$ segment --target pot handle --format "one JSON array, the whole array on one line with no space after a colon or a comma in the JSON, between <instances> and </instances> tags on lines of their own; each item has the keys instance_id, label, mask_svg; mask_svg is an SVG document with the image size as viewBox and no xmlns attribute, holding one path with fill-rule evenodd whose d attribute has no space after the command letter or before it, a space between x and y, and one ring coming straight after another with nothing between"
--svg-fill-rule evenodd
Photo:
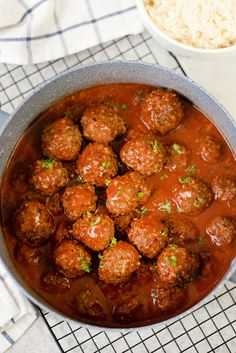
<instances>
[{"instance_id":1,"label":"pot handle","mask_svg":"<svg viewBox=\"0 0 236 353\"><path fill-rule=\"evenodd\" d=\"M0 111L0 134L1 134L7 125L10 120L10 115L7 113L1 110Z\"/></svg>"}]
</instances>

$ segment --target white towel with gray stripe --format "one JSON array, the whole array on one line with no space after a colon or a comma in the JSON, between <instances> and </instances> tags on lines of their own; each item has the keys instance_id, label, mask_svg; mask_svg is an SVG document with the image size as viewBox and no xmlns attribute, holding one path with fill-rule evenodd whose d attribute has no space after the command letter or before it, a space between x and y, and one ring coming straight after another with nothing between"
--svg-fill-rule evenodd
<instances>
[{"instance_id":1,"label":"white towel with gray stripe","mask_svg":"<svg viewBox=\"0 0 236 353\"><path fill-rule=\"evenodd\" d=\"M136 11L135 0L12 0L8 1L4 0L0 0L0 62L15 64L33 64L57 59L92 47L99 44L130 34L136 34L142 32L143 27Z\"/></svg>"},{"instance_id":2,"label":"white towel with gray stripe","mask_svg":"<svg viewBox=\"0 0 236 353\"><path fill-rule=\"evenodd\" d=\"M0 259L0 353L4 352L14 344L30 326L35 320L37 316L36 310L32 305L22 294L17 286L11 278L5 269L5 268Z\"/></svg>"}]
</instances>

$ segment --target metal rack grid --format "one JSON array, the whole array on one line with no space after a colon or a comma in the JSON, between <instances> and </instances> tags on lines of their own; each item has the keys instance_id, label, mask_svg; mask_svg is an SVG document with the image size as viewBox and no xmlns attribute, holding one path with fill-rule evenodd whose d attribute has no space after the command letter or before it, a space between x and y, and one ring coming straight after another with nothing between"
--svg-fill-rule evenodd
<instances>
[{"instance_id":1,"label":"metal rack grid","mask_svg":"<svg viewBox=\"0 0 236 353\"><path fill-rule=\"evenodd\" d=\"M62 321L60 317L52 313L41 313L48 327L62 352L81 353L91 353L95 352L108 353L121 353L125 352L140 353L152 352L165 353L176 353L180 352L193 353L206 353L210 352L221 353L236 353L236 286L229 282L218 291L216 296L212 296L204 305L185 316L180 320L175 321L167 326L163 324L158 325L156 329L145 329L124 333L113 331L91 330L69 321ZM159 47L146 32L139 35L129 36L97 46L91 49L51 62L36 65L20 66L0 64L0 100L2 109L11 113L23 99L31 93L37 86L55 75L79 64L111 59L141 60L146 62L160 64L181 73L186 74L177 59L170 53Z\"/></svg>"}]
</instances>

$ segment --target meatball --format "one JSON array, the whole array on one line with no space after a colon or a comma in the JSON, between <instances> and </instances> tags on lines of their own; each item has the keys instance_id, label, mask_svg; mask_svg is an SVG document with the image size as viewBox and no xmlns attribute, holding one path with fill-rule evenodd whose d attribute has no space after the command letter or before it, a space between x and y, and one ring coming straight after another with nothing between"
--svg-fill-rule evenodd
<instances>
[{"instance_id":1,"label":"meatball","mask_svg":"<svg viewBox=\"0 0 236 353\"><path fill-rule=\"evenodd\" d=\"M82 242L89 248L94 251L101 251L105 249L109 244L111 240L114 236L115 231L114 230L114 224L111 218L104 214L99 214L97 215L93 214L79 219L74 223L73 228L73 234L74 238Z\"/></svg>"},{"instance_id":2,"label":"meatball","mask_svg":"<svg viewBox=\"0 0 236 353\"><path fill-rule=\"evenodd\" d=\"M221 143L216 140L216 139L209 135L206 135L199 145L198 154L201 155L202 159L206 162L210 164L211 164L215 163L219 161L222 155L222 147Z\"/></svg>"},{"instance_id":3,"label":"meatball","mask_svg":"<svg viewBox=\"0 0 236 353\"><path fill-rule=\"evenodd\" d=\"M88 289L85 289L78 294L75 299L75 304L77 312L84 317L86 317L94 319L101 321L105 320L107 316L105 308L104 303L102 303L92 290Z\"/></svg>"},{"instance_id":4,"label":"meatball","mask_svg":"<svg viewBox=\"0 0 236 353\"><path fill-rule=\"evenodd\" d=\"M224 175L226 176L216 176L213 180L212 184L212 188L214 195L215 200L220 201L231 201L236 199L236 181L234 177L228 176Z\"/></svg>"},{"instance_id":5,"label":"meatball","mask_svg":"<svg viewBox=\"0 0 236 353\"><path fill-rule=\"evenodd\" d=\"M179 247L175 244L171 244L166 248L165 248L159 256L157 262L157 270L160 277L161 281L167 282L172 286L178 285L187 282L191 281L197 274L199 267L199 258L195 255L191 253L184 247Z\"/></svg>"},{"instance_id":6,"label":"meatball","mask_svg":"<svg viewBox=\"0 0 236 353\"><path fill-rule=\"evenodd\" d=\"M126 322L132 320L136 317L138 311L142 308L143 304L141 300L141 298L136 295L127 293L120 295L119 297L113 308L112 313L115 318L117 321Z\"/></svg>"},{"instance_id":7,"label":"meatball","mask_svg":"<svg viewBox=\"0 0 236 353\"><path fill-rule=\"evenodd\" d=\"M50 212L53 216L59 216L63 213L63 209L61 199L61 197L59 193L55 193L55 194L51 196L46 198L46 205Z\"/></svg>"},{"instance_id":8,"label":"meatball","mask_svg":"<svg viewBox=\"0 0 236 353\"><path fill-rule=\"evenodd\" d=\"M123 163L143 175L147 175L148 176L159 172L163 167L165 159L165 151L160 141L150 134L143 134L142 136L132 139L123 145L120 152L120 156Z\"/></svg>"},{"instance_id":9,"label":"meatball","mask_svg":"<svg viewBox=\"0 0 236 353\"><path fill-rule=\"evenodd\" d=\"M23 241L28 243L32 245L37 245L42 244L48 241L50 237L53 230L53 220L45 205L40 202L36 200L31 200L23 203L20 208L16 211L14 227L16 236Z\"/></svg>"},{"instance_id":10,"label":"meatball","mask_svg":"<svg viewBox=\"0 0 236 353\"><path fill-rule=\"evenodd\" d=\"M168 228L169 232L169 237L175 242L184 242L193 241L197 239L198 235L198 230L190 220L185 219L178 217L172 217L174 216L167 218L164 222Z\"/></svg>"},{"instance_id":11,"label":"meatball","mask_svg":"<svg viewBox=\"0 0 236 353\"><path fill-rule=\"evenodd\" d=\"M62 118L57 120L48 126L43 130L42 137L42 148L43 154L50 158L57 159L65 161L70 161L76 159L82 144L82 137L78 127L74 124L72 120L66 118Z\"/></svg>"},{"instance_id":12,"label":"meatball","mask_svg":"<svg viewBox=\"0 0 236 353\"><path fill-rule=\"evenodd\" d=\"M38 247L34 247L26 243L23 243L19 245L18 244L15 250L15 256L18 262L27 265L34 267L38 266L39 263L42 257L42 254Z\"/></svg>"},{"instance_id":13,"label":"meatball","mask_svg":"<svg viewBox=\"0 0 236 353\"><path fill-rule=\"evenodd\" d=\"M209 223L206 229L206 233L210 236L212 243L213 243L218 246L223 246L231 243L235 237L236 235L236 225L235 221L228 217L222 216L215 216Z\"/></svg>"},{"instance_id":14,"label":"meatball","mask_svg":"<svg viewBox=\"0 0 236 353\"><path fill-rule=\"evenodd\" d=\"M184 108L182 103L176 93L171 90L158 88L147 94L141 104L141 117L144 123L154 132L158 132L164 135L172 130L176 129L184 115Z\"/></svg>"},{"instance_id":15,"label":"meatball","mask_svg":"<svg viewBox=\"0 0 236 353\"><path fill-rule=\"evenodd\" d=\"M86 272L90 272L91 260L91 256L88 251L86 251L84 247L77 242L73 240L65 240L59 244L53 253L53 258L56 269L66 277L69 278L75 278L81 276Z\"/></svg>"},{"instance_id":16,"label":"meatball","mask_svg":"<svg viewBox=\"0 0 236 353\"><path fill-rule=\"evenodd\" d=\"M137 270L140 265L140 256L138 252L132 245L126 242L120 241L114 245L105 250L100 261L99 268L99 278L106 283L116 284L127 281L130 277L133 272Z\"/></svg>"},{"instance_id":17,"label":"meatball","mask_svg":"<svg viewBox=\"0 0 236 353\"><path fill-rule=\"evenodd\" d=\"M111 147L102 143L95 142L86 146L76 163L76 169L80 176L82 177L83 181L102 187L107 186L111 178L117 175L118 167L117 160L113 151Z\"/></svg>"},{"instance_id":18,"label":"meatball","mask_svg":"<svg viewBox=\"0 0 236 353\"><path fill-rule=\"evenodd\" d=\"M84 136L90 140L99 142L106 143L113 141L118 135L125 133L126 128L123 119L119 116L117 107L107 105L102 103L102 104L87 108L84 113L81 119L81 123L83 128L83 132Z\"/></svg>"},{"instance_id":19,"label":"meatball","mask_svg":"<svg viewBox=\"0 0 236 353\"><path fill-rule=\"evenodd\" d=\"M187 176L189 177L183 179L179 178L180 184L174 189L173 199L177 206L179 212L183 212L195 215L201 212L210 205L213 199L213 196L209 186L203 181L194 177Z\"/></svg>"},{"instance_id":20,"label":"meatball","mask_svg":"<svg viewBox=\"0 0 236 353\"><path fill-rule=\"evenodd\" d=\"M112 218L114 222L115 228L117 231L122 233L122 232L126 231L129 226L131 222L134 217L134 212L131 212L133 213L122 215L117 216L111 215L113 216Z\"/></svg>"},{"instance_id":21,"label":"meatball","mask_svg":"<svg viewBox=\"0 0 236 353\"><path fill-rule=\"evenodd\" d=\"M51 159L46 160L39 160L35 162L35 163L30 181L34 186L36 190L38 190L46 195L52 195L62 188L67 184L68 180L68 176L67 169L63 167L63 165L58 161Z\"/></svg>"},{"instance_id":22,"label":"meatball","mask_svg":"<svg viewBox=\"0 0 236 353\"><path fill-rule=\"evenodd\" d=\"M92 212L96 210L97 195L96 195L94 187L88 184L84 184L82 185L76 185L66 188L66 189L62 196L62 202L64 210L68 218L75 220L84 214L88 212Z\"/></svg>"},{"instance_id":23,"label":"meatball","mask_svg":"<svg viewBox=\"0 0 236 353\"><path fill-rule=\"evenodd\" d=\"M134 219L132 223L131 222L131 227L128 233L128 238L131 243L136 246L142 255L147 257L151 259L158 255L165 247L168 241L168 230L166 226L162 223L160 218L154 214L149 214L144 216L139 219Z\"/></svg>"},{"instance_id":24,"label":"meatball","mask_svg":"<svg viewBox=\"0 0 236 353\"><path fill-rule=\"evenodd\" d=\"M151 289L150 294L154 307L158 309L156 310L167 311L172 311L179 307L184 302L186 295L186 288L182 287L170 287L167 283L159 281L155 281L155 286Z\"/></svg>"},{"instance_id":25,"label":"meatball","mask_svg":"<svg viewBox=\"0 0 236 353\"><path fill-rule=\"evenodd\" d=\"M190 164L191 158L191 152L183 145L175 142L173 143L165 146L166 152L167 152L166 163L165 168L172 172L185 170Z\"/></svg>"},{"instance_id":26,"label":"meatball","mask_svg":"<svg viewBox=\"0 0 236 353\"><path fill-rule=\"evenodd\" d=\"M129 172L121 176L117 176L116 178L112 179L107 189L107 198L106 205L109 211L117 215L123 215L131 212L137 207L146 203L147 200L150 195L151 191L145 179L139 174L135 172Z\"/></svg>"},{"instance_id":27,"label":"meatball","mask_svg":"<svg viewBox=\"0 0 236 353\"><path fill-rule=\"evenodd\" d=\"M61 292L65 292L69 290L71 286L71 281L70 279L60 275L59 274L52 271L45 273L41 276L41 284L44 289L49 292L57 292L55 293Z\"/></svg>"},{"instance_id":28,"label":"meatball","mask_svg":"<svg viewBox=\"0 0 236 353\"><path fill-rule=\"evenodd\" d=\"M62 241L66 239L70 239L71 237L71 226L70 222L66 221L62 221L58 223L55 230L52 235L52 239L55 245L57 245L62 242Z\"/></svg>"}]
</instances>

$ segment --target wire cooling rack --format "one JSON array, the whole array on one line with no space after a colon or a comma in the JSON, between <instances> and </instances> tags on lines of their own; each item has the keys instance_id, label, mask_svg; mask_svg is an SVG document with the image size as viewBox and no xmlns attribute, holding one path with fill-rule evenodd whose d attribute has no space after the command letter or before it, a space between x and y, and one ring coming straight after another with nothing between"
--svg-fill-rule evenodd
<instances>
[{"instance_id":1,"label":"wire cooling rack","mask_svg":"<svg viewBox=\"0 0 236 353\"><path fill-rule=\"evenodd\" d=\"M211 297L208 302L181 319L167 325L161 324L155 329L145 329L124 333L113 331L92 330L78 325L71 321L62 321L60 317L50 312L48 313L40 311L44 320L62 352L81 353L123 353L127 352L138 353L177 353L181 352L192 353L206 353L210 352L221 353L236 353L236 286L228 281L216 295ZM141 60L146 62L160 64L183 74L186 74L178 61L174 56L158 46L146 32L139 35L129 36L103 44L77 54L51 62L36 65L20 66L0 64L0 100L2 109L11 113L25 97L31 93L37 86L55 75L79 64L111 59Z\"/></svg>"}]
</instances>

